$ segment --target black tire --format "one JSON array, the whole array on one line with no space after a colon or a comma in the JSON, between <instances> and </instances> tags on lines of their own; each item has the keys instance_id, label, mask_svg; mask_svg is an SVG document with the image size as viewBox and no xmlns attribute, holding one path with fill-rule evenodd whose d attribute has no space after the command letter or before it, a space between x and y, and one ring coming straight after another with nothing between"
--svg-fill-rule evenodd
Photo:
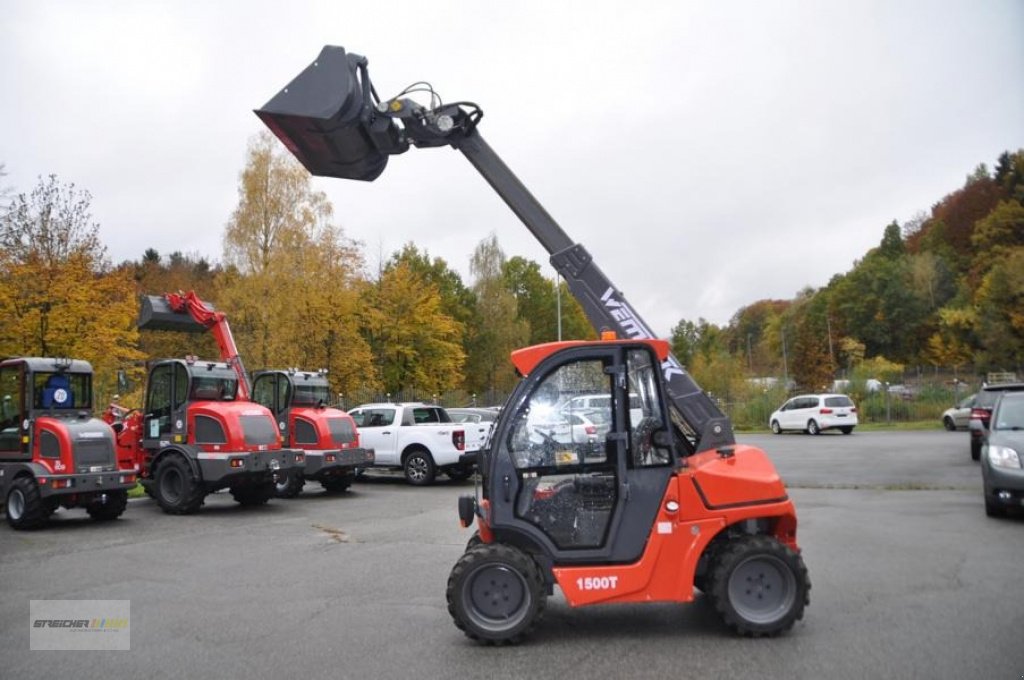
<instances>
[{"instance_id":1,"label":"black tire","mask_svg":"<svg viewBox=\"0 0 1024 680\"><path fill-rule=\"evenodd\" d=\"M844 426L839 428L842 434L845 435L851 435L854 429L854 426Z\"/></svg>"},{"instance_id":2,"label":"black tire","mask_svg":"<svg viewBox=\"0 0 1024 680\"><path fill-rule=\"evenodd\" d=\"M276 494L276 486L274 481L230 488L230 492L235 501L244 506L257 506L265 504Z\"/></svg>"},{"instance_id":3,"label":"black tire","mask_svg":"<svg viewBox=\"0 0 1024 680\"><path fill-rule=\"evenodd\" d=\"M478 531L475 531L468 541L467 540L466 551L468 551L477 546L484 544L480 536Z\"/></svg>"},{"instance_id":4,"label":"black tire","mask_svg":"<svg viewBox=\"0 0 1024 680\"><path fill-rule=\"evenodd\" d=\"M808 422L807 427L807 432L812 435L818 435L821 433L821 429L816 421L812 419Z\"/></svg>"},{"instance_id":5,"label":"black tire","mask_svg":"<svg viewBox=\"0 0 1024 680\"><path fill-rule=\"evenodd\" d=\"M806 568L799 554L770 536L744 536L728 542L716 555L708 579L708 593L714 607L728 627L745 636L772 636L788 631L803 615L804 609L809 603L809 592L811 587Z\"/></svg>"},{"instance_id":6,"label":"black tire","mask_svg":"<svg viewBox=\"0 0 1024 680\"><path fill-rule=\"evenodd\" d=\"M970 455L972 461L980 461L981 445L981 441L972 438L970 445Z\"/></svg>"},{"instance_id":7,"label":"black tire","mask_svg":"<svg viewBox=\"0 0 1024 680\"><path fill-rule=\"evenodd\" d=\"M275 483L275 495L280 498L294 498L301 492L305 484L304 475L300 472L295 472L282 474Z\"/></svg>"},{"instance_id":8,"label":"black tire","mask_svg":"<svg viewBox=\"0 0 1024 680\"><path fill-rule=\"evenodd\" d=\"M773 420L771 423L771 429L773 433L777 435L782 433L782 428L777 420Z\"/></svg>"},{"instance_id":9,"label":"black tire","mask_svg":"<svg viewBox=\"0 0 1024 680\"><path fill-rule=\"evenodd\" d=\"M351 486L355 478L355 473L343 475L328 477L322 480L321 484L327 493L332 494L345 492Z\"/></svg>"},{"instance_id":10,"label":"black tire","mask_svg":"<svg viewBox=\"0 0 1024 680\"><path fill-rule=\"evenodd\" d=\"M178 515L191 514L197 511L203 503L206 493L202 484L194 477L190 464L179 455L171 455L160 462L155 470L154 497L165 513Z\"/></svg>"},{"instance_id":11,"label":"black tire","mask_svg":"<svg viewBox=\"0 0 1024 680\"><path fill-rule=\"evenodd\" d=\"M464 481L470 478L474 471L472 468L468 468L456 466L445 469L445 474L453 481L459 482L460 481Z\"/></svg>"},{"instance_id":12,"label":"black tire","mask_svg":"<svg viewBox=\"0 0 1024 680\"><path fill-rule=\"evenodd\" d=\"M956 426L954 420L950 416L946 416L943 420L944 426L947 431L956 431Z\"/></svg>"},{"instance_id":13,"label":"black tire","mask_svg":"<svg viewBox=\"0 0 1024 680\"><path fill-rule=\"evenodd\" d=\"M546 606L546 594L541 574L536 563L530 556L518 549L504 544L495 543L478 545L470 549L458 560L449 577L446 594L449 612L456 626L472 639L485 644L518 644L529 634L542 617Z\"/></svg>"},{"instance_id":14,"label":"black tire","mask_svg":"<svg viewBox=\"0 0 1024 680\"><path fill-rule=\"evenodd\" d=\"M46 524L52 511L52 507L43 502L39 489L34 479L28 476L17 477L11 484L5 502L7 520L10 526L17 530L32 530L40 528Z\"/></svg>"},{"instance_id":15,"label":"black tire","mask_svg":"<svg viewBox=\"0 0 1024 680\"><path fill-rule=\"evenodd\" d=\"M128 495L127 491L115 491L104 494L106 497L105 502L101 496L90 503L86 506L86 510L92 519L98 521L108 521L116 519L121 516L127 507L128 501Z\"/></svg>"},{"instance_id":16,"label":"black tire","mask_svg":"<svg viewBox=\"0 0 1024 680\"><path fill-rule=\"evenodd\" d=\"M409 452L403 460L403 471L406 481L410 484L416 486L427 486L433 484L436 474L436 467L429 451L422 448L416 448Z\"/></svg>"}]
</instances>

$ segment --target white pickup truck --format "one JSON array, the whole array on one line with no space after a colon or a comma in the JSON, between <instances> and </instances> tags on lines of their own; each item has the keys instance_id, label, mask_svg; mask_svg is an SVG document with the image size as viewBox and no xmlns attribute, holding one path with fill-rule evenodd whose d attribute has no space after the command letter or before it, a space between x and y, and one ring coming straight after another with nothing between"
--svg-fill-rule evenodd
<instances>
[{"instance_id":1,"label":"white pickup truck","mask_svg":"<svg viewBox=\"0 0 1024 680\"><path fill-rule=\"evenodd\" d=\"M454 480L464 479L472 475L476 451L466 452L464 427L455 423L441 406L418 403L382 403L364 404L348 412L359 428L361 446L375 451L374 466L401 469L409 483L415 485L430 485L439 470Z\"/></svg>"}]
</instances>

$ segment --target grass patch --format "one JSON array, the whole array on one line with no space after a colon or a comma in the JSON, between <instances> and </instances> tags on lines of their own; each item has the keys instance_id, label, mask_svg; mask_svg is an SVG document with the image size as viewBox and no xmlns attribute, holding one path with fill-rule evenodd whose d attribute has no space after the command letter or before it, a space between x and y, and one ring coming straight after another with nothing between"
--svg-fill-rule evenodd
<instances>
[{"instance_id":1,"label":"grass patch","mask_svg":"<svg viewBox=\"0 0 1024 680\"><path fill-rule=\"evenodd\" d=\"M146 494L144 488L140 483L135 483L137 484L128 491L128 499L137 498L145 498Z\"/></svg>"}]
</instances>

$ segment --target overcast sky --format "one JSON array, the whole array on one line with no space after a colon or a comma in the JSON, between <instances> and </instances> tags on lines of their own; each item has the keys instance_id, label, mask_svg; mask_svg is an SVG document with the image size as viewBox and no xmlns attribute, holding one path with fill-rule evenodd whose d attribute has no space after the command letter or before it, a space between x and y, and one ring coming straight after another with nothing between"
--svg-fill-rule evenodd
<instances>
[{"instance_id":1,"label":"overcast sky","mask_svg":"<svg viewBox=\"0 0 1024 680\"><path fill-rule=\"evenodd\" d=\"M909 219L961 185L976 165L1024 146L1024 0L830 2L458 1L191 2L7 0L0 9L0 163L6 163L6 183L20 193L50 173L91 192L93 213L113 260L138 259L149 246L164 254L179 250L220 260L222 231L235 204L248 139L263 128L253 113L312 60L327 43L367 56L376 90L387 98L416 80L429 80L446 101L473 100L486 112L479 130L574 240L584 243L605 272L660 335L682 318L725 323L739 308L762 298L791 298L805 286L821 287L879 242L886 223ZM475 246L493 230L508 256L519 255L547 264L547 254L459 153L446 148L395 156L376 183L315 179L315 186L326 192L347 235L363 243L370 268L409 241L444 259L469 282L468 259Z\"/></svg>"}]
</instances>

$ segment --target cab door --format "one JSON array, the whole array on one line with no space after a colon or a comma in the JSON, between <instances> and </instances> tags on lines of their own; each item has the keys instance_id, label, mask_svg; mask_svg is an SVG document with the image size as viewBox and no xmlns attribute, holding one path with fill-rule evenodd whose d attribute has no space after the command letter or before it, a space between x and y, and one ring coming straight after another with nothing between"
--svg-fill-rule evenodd
<instances>
[{"instance_id":1,"label":"cab door","mask_svg":"<svg viewBox=\"0 0 1024 680\"><path fill-rule=\"evenodd\" d=\"M184 443L186 435L186 411L189 383L188 371L181 362L173 361L159 364L152 369L149 376L143 428L143 443L145 448L159 448L171 442Z\"/></svg>"},{"instance_id":2,"label":"cab door","mask_svg":"<svg viewBox=\"0 0 1024 680\"><path fill-rule=\"evenodd\" d=\"M559 563L596 561L628 563L640 557L677 462L672 450L660 370L656 357L645 345L584 346L563 350L544 360L520 386L508 404L512 415L502 423L490 484L493 529L521 535L532 542L544 545ZM558 418L569 418L574 411L566 406L579 394L604 394L611 397L596 409L595 419L606 418L610 425L603 439L579 435L580 429L561 425ZM630 393L636 396L637 412L631 412Z\"/></svg>"},{"instance_id":3,"label":"cab door","mask_svg":"<svg viewBox=\"0 0 1024 680\"><path fill-rule=\"evenodd\" d=\"M291 387L290 380L283 374L276 372L266 372L258 375L254 380L252 392L253 401L269 409L274 416L280 433L284 441L291 443L290 436L290 411Z\"/></svg>"}]
</instances>

